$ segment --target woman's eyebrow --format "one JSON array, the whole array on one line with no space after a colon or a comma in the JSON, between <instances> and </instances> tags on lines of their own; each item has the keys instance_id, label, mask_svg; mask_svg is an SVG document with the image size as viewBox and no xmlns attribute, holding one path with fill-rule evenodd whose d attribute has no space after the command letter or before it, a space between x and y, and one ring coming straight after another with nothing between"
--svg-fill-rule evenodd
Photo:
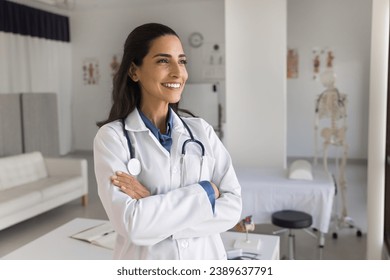
<instances>
[{"instance_id":1,"label":"woman's eyebrow","mask_svg":"<svg viewBox=\"0 0 390 280\"><path fill-rule=\"evenodd\" d=\"M155 55L154 54L153 58L158 57L170 57L168 58L172 57L172 55L164 53L159 53ZM180 58L185 57L187 56L184 54L180 54L179 56Z\"/></svg>"}]
</instances>

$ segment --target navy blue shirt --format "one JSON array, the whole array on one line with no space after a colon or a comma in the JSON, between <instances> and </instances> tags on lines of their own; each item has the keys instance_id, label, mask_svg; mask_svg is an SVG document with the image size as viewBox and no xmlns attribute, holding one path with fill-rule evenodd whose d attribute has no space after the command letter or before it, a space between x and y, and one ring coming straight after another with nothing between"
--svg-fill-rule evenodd
<instances>
[{"instance_id":1,"label":"navy blue shirt","mask_svg":"<svg viewBox=\"0 0 390 280\"><path fill-rule=\"evenodd\" d=\"M169 153L172 145L172 142L171 133L173 125L173 119L171 109L169 109L168 112L166 133L162 134L158 128L139 110L140 115L142 119L146 126L159 141L164 148L165 148Z\"/></svg>"}]
</instances>

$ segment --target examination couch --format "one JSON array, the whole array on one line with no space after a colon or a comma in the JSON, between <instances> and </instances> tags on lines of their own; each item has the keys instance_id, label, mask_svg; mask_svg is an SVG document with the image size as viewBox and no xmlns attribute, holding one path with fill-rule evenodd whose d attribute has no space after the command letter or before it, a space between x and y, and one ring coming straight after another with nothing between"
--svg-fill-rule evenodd
<instances>
[{"instance_id":1,"label":"examination couch","mask_svg":"<svg viewBox=\"0 0 390 280\"><path fill-rule=\"evenodd\" d=\"M60 157L56 158L44 158L40 152L33 152L0 158L0 230L8 227L64 204L78 198L82 198L81 200L84 206L87 204L88 187L87 162L85 159L67 158Z\"/></svg>"}]
</instances>

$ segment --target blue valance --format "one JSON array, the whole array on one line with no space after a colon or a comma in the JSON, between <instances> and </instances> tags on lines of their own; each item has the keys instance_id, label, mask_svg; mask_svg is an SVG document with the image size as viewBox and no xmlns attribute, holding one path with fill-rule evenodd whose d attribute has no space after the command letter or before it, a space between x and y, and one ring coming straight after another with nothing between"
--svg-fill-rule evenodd
<instances>
[{"instance_id":1,"label":"blue valance","mask_svg":"<svg viewBox=\"0 0 390 280\"><path fill-rule=\"evenodd\" d=\"M52 13L27 6L12 2L0 0L0 31L43 38L60 41L70 42L69 19L68 17Z\"/></svg>"}]
</instances>

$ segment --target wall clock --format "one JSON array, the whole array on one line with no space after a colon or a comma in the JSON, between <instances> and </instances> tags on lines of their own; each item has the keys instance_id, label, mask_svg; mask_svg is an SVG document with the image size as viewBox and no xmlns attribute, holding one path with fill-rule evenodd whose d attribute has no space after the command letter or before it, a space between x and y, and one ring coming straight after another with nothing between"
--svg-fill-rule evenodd
<instances>
[{"instance_id":1,"label":"wall clock","mask_svg":"<svg viewBox=\"0 0 390 280\"><path fill-rule=\"evenodd\" d=\"M190 34L189 39L189 43L192 47L196 48L200 47L203 43L203 35L201 33L197 32L194 32Z\"/></svg>"}]
</instances>

